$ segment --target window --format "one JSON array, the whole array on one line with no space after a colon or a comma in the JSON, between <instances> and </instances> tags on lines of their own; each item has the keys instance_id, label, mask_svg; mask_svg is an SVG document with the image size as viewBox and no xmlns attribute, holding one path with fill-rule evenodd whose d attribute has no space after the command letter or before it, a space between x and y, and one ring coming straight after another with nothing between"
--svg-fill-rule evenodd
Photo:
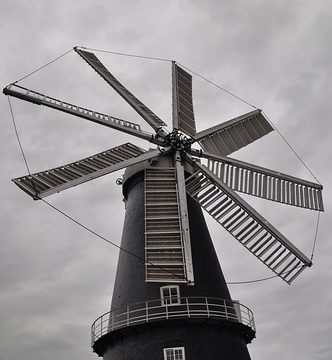
<instances>
[{"instance_id":1,"label":"window","mask_svg":"<svg viewBox=\"0 0 332 360\"><path fill-rule=\"evenodd\" d=\"M175 347L173 348L165 348L164 351L164 360L185 360L185 354L184 347Z\"/></svg>"},{"instance_id":2,"label":"window","mask_svg":"<svg viewBox=\"0 0 332 360\"><path fill-rule=\"evenodd\" d=\"M162 305L169 305L176 304L180 304L180 297L179 286L175 285L167 285L169 286L164 286L160 288L161 295Z\"/></svg>"}]
</instances>

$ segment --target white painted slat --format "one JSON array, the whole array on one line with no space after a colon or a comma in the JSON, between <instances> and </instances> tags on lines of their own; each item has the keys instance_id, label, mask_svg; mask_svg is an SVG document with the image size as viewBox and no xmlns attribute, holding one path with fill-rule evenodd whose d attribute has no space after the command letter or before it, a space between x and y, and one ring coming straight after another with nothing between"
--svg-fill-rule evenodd
<instances>
[{"instance_id":1,"label":"white painted slat","mask_svg":"<svg viewBox=\"0 0 332 360\"><path fill-rule=\"evenodd\" d=\"M95 71L126 101L130 104L137 113L141 115L144 120L158 132L160 128L167 125L163 121L138 99L124 86L114 77L93 53L77 48L73 48Z\"/></svg>"},{"instance_id":2,"label":"white painted slat","mask_svg":"<svg viewBox=\"0 0 332 360\"><path fill-rule=\"evenodd\" d=\"M124 132L157 144L161 143L155 139L152 134L141 130L140 126L137 124L95 111L62 101L15 84L11 84L2 91L7 95L13 96L22 100L39 105L41 105L63 112L67 113L104 126Z\"/></svg>"},{"instance_id":3,"label":"white painted slat","mask_svg":"<svg viewBox=\"0 0 332 360\"><path fill-rule=\"evenodd\" d=\"M318 184L297 178L268 169L252 165L233 158L218 156L208 153L202 153L201 156L208 159L208 168L222 181L228 186L236 191L263 198L269 200L279 202L293 206L301 207L313 210L324 211L322 196L322 186ZM242 172L247 172L247 175L244 175L244 182L241 180ZM219 162L219 167L216 166ZM194 150L192 153L195 154Z\"/></svg>"},{"instance_id":4,"label":"white painted slat","mask_svg":"<svg viewBox=\"0 0 332 360\"><path fill-rule=\"evenodd\" d=\"M147 165L145 172L145 244L146 278L146 282L155 282L184 283L193 282L192 263L190 268L191 257L190 246L190 237L185 239L183 229L186 220L182 218L182 214L181 209L186 208L186 204L182 204L184 198L180 199L177 182L177 169L173 166L164 166L156 163L152 165ZM194 192L195 185L191 188ZM189 225L187 225L188 231L189 237Z\"/></svg>"},{"instance_id":5,"label":"white painted slat","mask_svg":"<svg viewBox=\"0 0 332 360\"><path fill-rule=\"evenodd\" d=\"M262 114L260 110L256 110L238 117L206 130L196 134L194 137L200 144L205 151L211 152L217 155L227 155L244 147L272 131L273 129L267 120Z\"/></svg>"},{"instance_id":6,"label":"white painted slat","mask_svg":"<svg viewBox=\"0 0 332 360\"><path fill-rule=\"evenodd\" d=\"M116 147L81 160L52 169L29 175L13 179L14 183L36 200L53 194L107 174L136 163L142 161L158 156L160 154L159 150L151 150L147 152L144 150L130 143ZM111 166L104 162L100 162L99 159L105 156L112 158ZM44 183L42 187L40 181Z\"/></svg>"},{"instance_id":7,"label":"white painted slat","mask_svg":"<svg viewBox=\"0 0 332 360\"><path fill-rule=\"evenodd\" d=\"M184 70L173 61L172 66L172 76L173 82L172 86L173 102L173 128L181 131L190 136L194 136L196 133L196 129L194 111L192 93L192 79L191 75Z\"/></svg>"},{"instance_id":8,"label":"white painted slat","mask_svg":"<svg viewBox=\"0 0 332 360\"><path fill-rule=\"evenodd\" d=\"M197 171L186 180L188 194L194 198L214 219L228 231L244 246L268 267L284 280L289 283L301 272L302 267L306 267L311 266L311 261L298 249L292 244L281 234L242 199L234 193L232 189L222 182L216 177L204 166L193 162L192 164ZM202 189L196 187L198 183L202 184ZM208 193L213 194L209 199ZM297 262L297 266L291 266ZM195 186L191 186L194 182Z\"/></svg>"}]
</instances>

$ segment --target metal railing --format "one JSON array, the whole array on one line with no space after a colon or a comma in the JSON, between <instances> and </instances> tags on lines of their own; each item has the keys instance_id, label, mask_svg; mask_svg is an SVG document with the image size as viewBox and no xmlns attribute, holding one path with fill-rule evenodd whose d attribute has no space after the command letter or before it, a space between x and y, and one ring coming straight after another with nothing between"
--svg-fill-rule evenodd
<instances>
[{"instance_id":1,"label":"metal railing","mask_svg":"<svg viewBox=\"0 0 332 360\"><path fill-rule=\"evenodd\" d=\"M216 298L200 297L183 297L172 299L173 304L168 304L163 300L159 299L130 305L109 311L96 319L91 328L91 342L92 346L101 337L106 334L119 329L141 324L151 322L175 319L187 319L192 318L224 320L240 323L251 328L255 333L255 326L253 314L250 309L236 301Z\"/></svg>"}]
</instances>

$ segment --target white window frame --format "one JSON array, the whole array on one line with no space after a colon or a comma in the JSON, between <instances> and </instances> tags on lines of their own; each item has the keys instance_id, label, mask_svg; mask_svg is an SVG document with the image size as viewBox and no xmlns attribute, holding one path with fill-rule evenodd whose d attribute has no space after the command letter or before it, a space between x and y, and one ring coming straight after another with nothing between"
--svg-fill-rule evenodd
<instances>
[{"instance_id":1,"label":"white window frame","mask_svg":"<svg viewBox=\"0 0 332 360\"><path fill-rule=\"evenodd\" d=\"M164 360L185 360L185 348L183 347L175 347L171 348L165 348L163 349L164 355ZM180 359L175 357L175 351L181 351L181 354L182 358ZM171 356L172 357L167 357L169 351L172 351Z\"/></svg>"},{"instance_id":2,"label":"white window frame","mask_svg":"<svg viewBox=\"0 0 332 360\"><path fill-rule=\"evenodd\" d=\"M162 305L166 306L167 305L178 305L181 303L180 300L180 290L178 285L168 285L160 287L160 291L161 301ZM176 291L176 297L172 296L170 291L175 289ZM164 293L167 291L167 294Z\"/></svg>"}]
</instances>

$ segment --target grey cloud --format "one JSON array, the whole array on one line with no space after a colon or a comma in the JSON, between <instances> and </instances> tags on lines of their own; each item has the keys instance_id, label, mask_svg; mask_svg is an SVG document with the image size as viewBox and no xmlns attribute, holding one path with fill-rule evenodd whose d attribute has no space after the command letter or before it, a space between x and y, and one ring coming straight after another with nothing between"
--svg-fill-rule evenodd
<instances>
[{"instance_id":1,"label":"grey cloud","mask_svg":"<svg viewBox=\"0 0 332 360\"><path fill-rule=\"evenodd\" d=\"M1 42L3 48L1 82L4 86L37 68L76 45L108 50L174 59L265 110L271 119L317 175L325 187L326 213L322 215L313 267L305 272L292 286L286 285L279 279L248 285L230 285L232 296L250 307L256 316L257 337L249 347L253 359L277 359L326 360L331 358L331 269L330 215L332 195L329 188L332 177L329 161L332 157L330 142L332 129L329 118L331 111L331 48L330 43L332 6L326 2L298 1L287 2L245 1L163 1L111 2L85 0L79 3L62 1L17 1L3 2L0 16ZM0 272L1 286L0 359L96 359L89 347L89 328L93 320L108 309L115 273L118 250L82 230L42 203L32 201L11 183L9 179L26 173L11 122L7 99L3 96L0 101L2 120L0 149L1 163L1 213ZM32 170L36 171L72 161L134 139L69 116L13 99L13 107L23 146ZM73 52L62 59L23 81L23 85L62 99L140 123L144 129L149 129L134 112ZM49 201L119 245L124 212L121 189L114 183L120 172L53 196ZM171 112L170 64L102 54L103 59L135 93L157 113L169 120ZM227 281L240 281L272 276L268 271L212 221L207 220ZM247 199L310 256L313 238L316 214L254 199ZM276 132L234 154L237 158L313 180ZM194 76L195 105L199 129L204 129L230 117L251 110L248 106L209 86ZM137 142L141 147L148 148L146 144Z\"/></svg>"}]
</instances>

